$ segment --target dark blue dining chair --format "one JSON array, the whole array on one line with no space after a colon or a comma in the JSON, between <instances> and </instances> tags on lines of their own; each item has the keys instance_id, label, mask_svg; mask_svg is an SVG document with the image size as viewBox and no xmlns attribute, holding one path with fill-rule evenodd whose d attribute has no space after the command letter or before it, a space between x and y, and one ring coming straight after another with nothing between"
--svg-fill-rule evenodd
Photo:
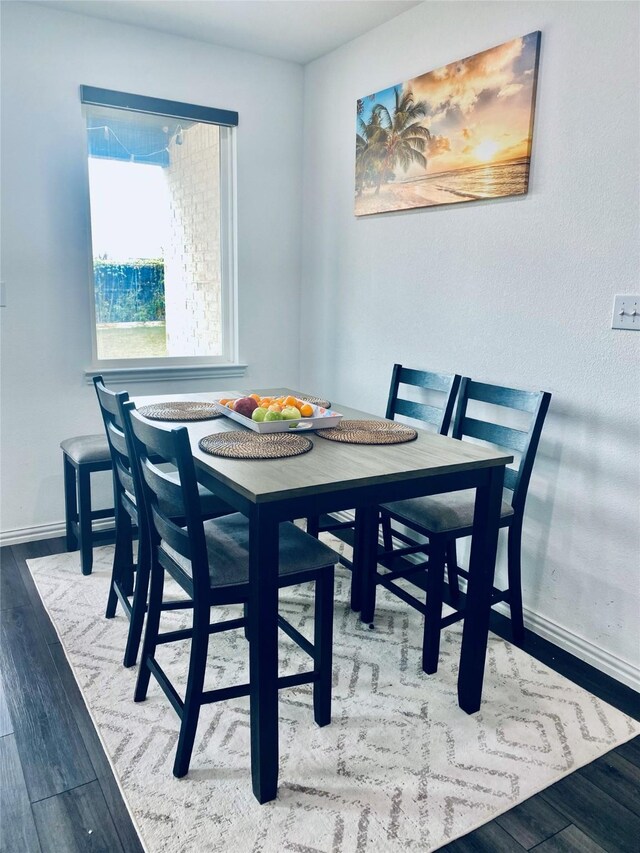
<instances>
[{"instance_id":1,"label":"dark blue dining chair","mask_svg":"<svg viewBox=\"0 0 640 853\"><path fill-rule=\"evenodd\" d=\"M395 420L397 416L407 417L443 435L448 433L461 378L457 373L452 375L413 369L394 363L385 415L388 420ZM317 516L307 518L307 532L317 538L320 532L334 532L354 527L354 520L341 521L331 515L321 518ZM351 591L351 605L354 610L360 610L360 580L351 562L341 557L341 562L354 570ZM410 400L403 396L409 388L433 393L434 399L428 404L424 402ZM385 550L391 550L390 536L390 524L383 519L382 529L387 545ZM408 540L413 553L413 540Z\"/></svg>"},{"instance_id":2,"label":"dark blue dining chair","mask_svg":"<svg viewBox=\"0 0 640 853\"><path fill-rule=\"evenodd\" d=\"M114 618L119 603L130 622L123 662L125 668L136 664L146 610L150 568L149 545L149 534L140 476L133 454L132 439L123 407L129 398L127 392L115 392L105 387L102 376L96 376L93 380L103 420L113 473L115 520L115 545L111 579L106 610L106 618ZM199 487L202 512L207 518L219 516L231 511L229 506L203 487ZM133 555L133 542L137 535L138 541L137 560Z\"/></svg>"},{"instance_id":3,"label":"dark blue dining chair","mask_svg":"<svg viewBox=\"0 0 640 853\"><path fill-rule=\"evenodd\" d=\"M138 415L132 403L125 403L125 411L130 418L136 458L140 467L151 538L151 582L147 622L134 700L145 701L152 674L181 720L173 773L178 778L188 772L201 707L206 704L249 695L251 684L241 684L204 691L204 683L210 634L244 627L249 643L261 641L246 631L249 594L249 519L237 512L203 522L195 470L188 431L185 427L169 430L159 428ZM314 640L313 644L279 614L278 625L313 661L313 668L309 671L278 678L278 689L312 683L314 718L319 727L331 722L332 644L335 552L288 521L279 525L279 589L307 582L315 582ZM192 626L183 630L160 632L165 574L171 577L188 596L185 604L192 612ZM183 698L157 660L156 653L158 646L185 640L191 641L186 689ZM242 603L246 608L244 617L211 622L211 608ZM178 477L169 477L158 463L160 459L175 466ZM173 518L177 506L184 521L184 527Z\"/></svg>"},{"instance_id":4,"label":"dark blue dining chair","mask_svg":"<svg viewBox=\"0 0 640 853\"><path fill-rule=\"evenodd\" d=\"M114 508L92 509L91 473L111 470L112 464L109 448L105 436L100 434L73 436L62 441L60 445L63 456L66 542L67 551L80 551L80 562L82 575L90 575L92 571L94 546L111 540L114 530L113 526L94 530L93 521L114 519Z\"/></svg>"},{"instance_id":5,"label":"dark blue dining chair","mask_svg":"<svg viewBox=\"0 0 640 853\"><path fill-rule=\"evenodd\" d=\"M423 670L430 674L437 670L441 629L464 618L464 607L458 607L457 576L468 577L468 573L457 564L455 540L472 534L475 499L475 489L384 504L381 508L382 523L389 526L387 542L393 537L405 542L409 537L390 529L391 520L429 539L427 545L415 543L415 553L422 550L429 556L424 562L401 567L386 573L379 572L365 582L373 585L380 584L425 615L423 650ZM452 433L454 439L475 439L516 452L520 456L515 467L506 467L504 484L507 494L501 505L500 528L508 528L508 587L502 591L494 587L491 603L507 602L510 608L513 641L522 646L524 633L521 581L521 544L525 505L532 470L542 429L551 399L551 393L523 391L479 382L463 378ZM468 410L471 401L506 409L516 410L526 415L527 427L522 429L493 422L489 416L472 417ZM398 585L397 580L423 577L426 571L426 604ZM448 565L450 583L454 579L451 601L455 613L442 618L444 564ZM408 550L391 548L379 559L383 564ZM371 590L365 597L372 605L371 612L361 614L364 621L374 619L375 597Z\"/></svg>"}]
</instances>

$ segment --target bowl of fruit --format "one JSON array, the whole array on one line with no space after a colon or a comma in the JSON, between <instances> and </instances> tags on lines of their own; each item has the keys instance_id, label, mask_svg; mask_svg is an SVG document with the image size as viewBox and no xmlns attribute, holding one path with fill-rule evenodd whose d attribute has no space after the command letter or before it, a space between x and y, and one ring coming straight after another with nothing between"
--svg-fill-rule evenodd
<instances>
[{"instance_id":1,"label":"bowl of fruit","mask_svg":"<svg viewBox=\"0 0 640 853\"><path fill-rule=\"evenodd\" d=\"M262 396L257 393L234 399L221 399L214 404L222 413L246 427L260 433L300 431L337 426L342 418L341 414L330 409L313 404L305 400L289 395L277 396Z\"/></svg>"}]
</instances>

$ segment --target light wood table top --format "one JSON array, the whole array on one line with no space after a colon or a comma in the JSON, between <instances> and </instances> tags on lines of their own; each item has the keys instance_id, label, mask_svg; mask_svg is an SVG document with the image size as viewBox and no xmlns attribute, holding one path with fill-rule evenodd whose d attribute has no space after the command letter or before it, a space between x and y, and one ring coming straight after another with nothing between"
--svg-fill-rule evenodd
<instances>
[{"instance_id":1,"label":"light wood table top","mask_svg":"<svg viewBox=\"0 0 640 853\"><path fill-rule=\"evenodd\" d=\"M301 433L315 444L310 452L300 456L273 460L235 460L212 456L200 450L197 444L202 437L219 432L246 429L235 421L224 417L215 420L186 423L196 464L208 470L218 479L254 503L285 500L309 494L334 493L343 489L402 481L507 464L513 461L513 457L493 449L420 430L415 441L394 445L360 445L331 442L317 436L313 431ZM133 398L137 406L168 400L213 400L238 395L242 392L225 391L206 394L165 395ZM350 419L385 419L333 402L331 408ZM295 393L287 389L258 389L258 393ZM180 425L176 422L153 422L170 429Z\"/></svg>"}]
</instances>

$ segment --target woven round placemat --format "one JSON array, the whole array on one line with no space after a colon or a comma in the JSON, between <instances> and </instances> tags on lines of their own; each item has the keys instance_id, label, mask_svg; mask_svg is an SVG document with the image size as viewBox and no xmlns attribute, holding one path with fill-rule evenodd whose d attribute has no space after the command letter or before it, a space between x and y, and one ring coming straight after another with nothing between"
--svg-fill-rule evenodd
<instances>
[{"instance_id":1,"label":"woven round placemat","mask_svg":"<svg viewBox=\"0 0 640 853\"><path fill-rule=\"evenodd\" d=\"M222 413L216 409L212 403L191 401L171 402L154 404L141 407L137 410L140 415L149 419L167 421L202 421L222 417Z\"/></svg>"},{"instance_id":2,"label":"woven round placemat","mask_svg":"<svg viewBox=\"0 0 640 853\"><path fill-rule=\"evenodd\" d=\"M307 452L313 448L312 442L304 436L281 433L258 434L249 432L234 431L217 434L213 434L202 438L199 442L200 449L211 455L237 459L272 459L296 456Z\"/></svg>"},{"instance_id":3,"label":"woven round placemat","mask_svg":"<svg viewBox=\"0 0 640 853\"><path fill-rule=\"evenodd\" d=\"M332 441L356 444L371 444L379 445L403 443L417 439L417 430L400 423L381 420L342 420L337 427L317 430L315 435Z\"/></svg>"},{"instance_id":4,"label":"woven round placemat","mask_svg":"<svg viewBox=\"0 0 640 853\"><path fill-rule=\"evenodd\" d=\"M297 396L297 399L302 400L311 404L329 409L331 407L331 403L324 399L315 396L302 394Z\"/></svg>"}]
</instances>

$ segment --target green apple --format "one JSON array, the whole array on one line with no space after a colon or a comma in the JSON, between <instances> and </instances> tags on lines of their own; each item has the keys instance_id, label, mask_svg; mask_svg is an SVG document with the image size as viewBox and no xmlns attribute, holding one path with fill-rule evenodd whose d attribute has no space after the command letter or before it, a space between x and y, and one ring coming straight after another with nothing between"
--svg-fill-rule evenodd
<instances>
[{"instance_id":1,"label":"green apple","mask_svg":"<svg viewBox=\"0 0 640 853\"><path fill-rule=\"evenodd\" d=\"M301 418L301 414L297 407L290 406L286 407L282 410L282 418L286 420L293 420Z\"/></svg>"},{"instance_id":2,"label":"green apple","mask_svg":"<svg viewBox=\"0 0 640 853\"><path fill-rule=\"evenodd\" d=\"M280 421L284 418L280 412L272 411L268 410L265 414L263 420L266 422L276 421Z\"/></svg>"},{"instance_id":3,"label":"green apple","mask_svg":"<svg viewBox=\"0 0 640 853\"><path fill-rule=\"evenodd\" d=\"M265 417L268 412L267 408L261 407L257 407L253 412L251 416L253 421L257 422L261 422L265 420Z\"/></svg>"}]
</instances>

